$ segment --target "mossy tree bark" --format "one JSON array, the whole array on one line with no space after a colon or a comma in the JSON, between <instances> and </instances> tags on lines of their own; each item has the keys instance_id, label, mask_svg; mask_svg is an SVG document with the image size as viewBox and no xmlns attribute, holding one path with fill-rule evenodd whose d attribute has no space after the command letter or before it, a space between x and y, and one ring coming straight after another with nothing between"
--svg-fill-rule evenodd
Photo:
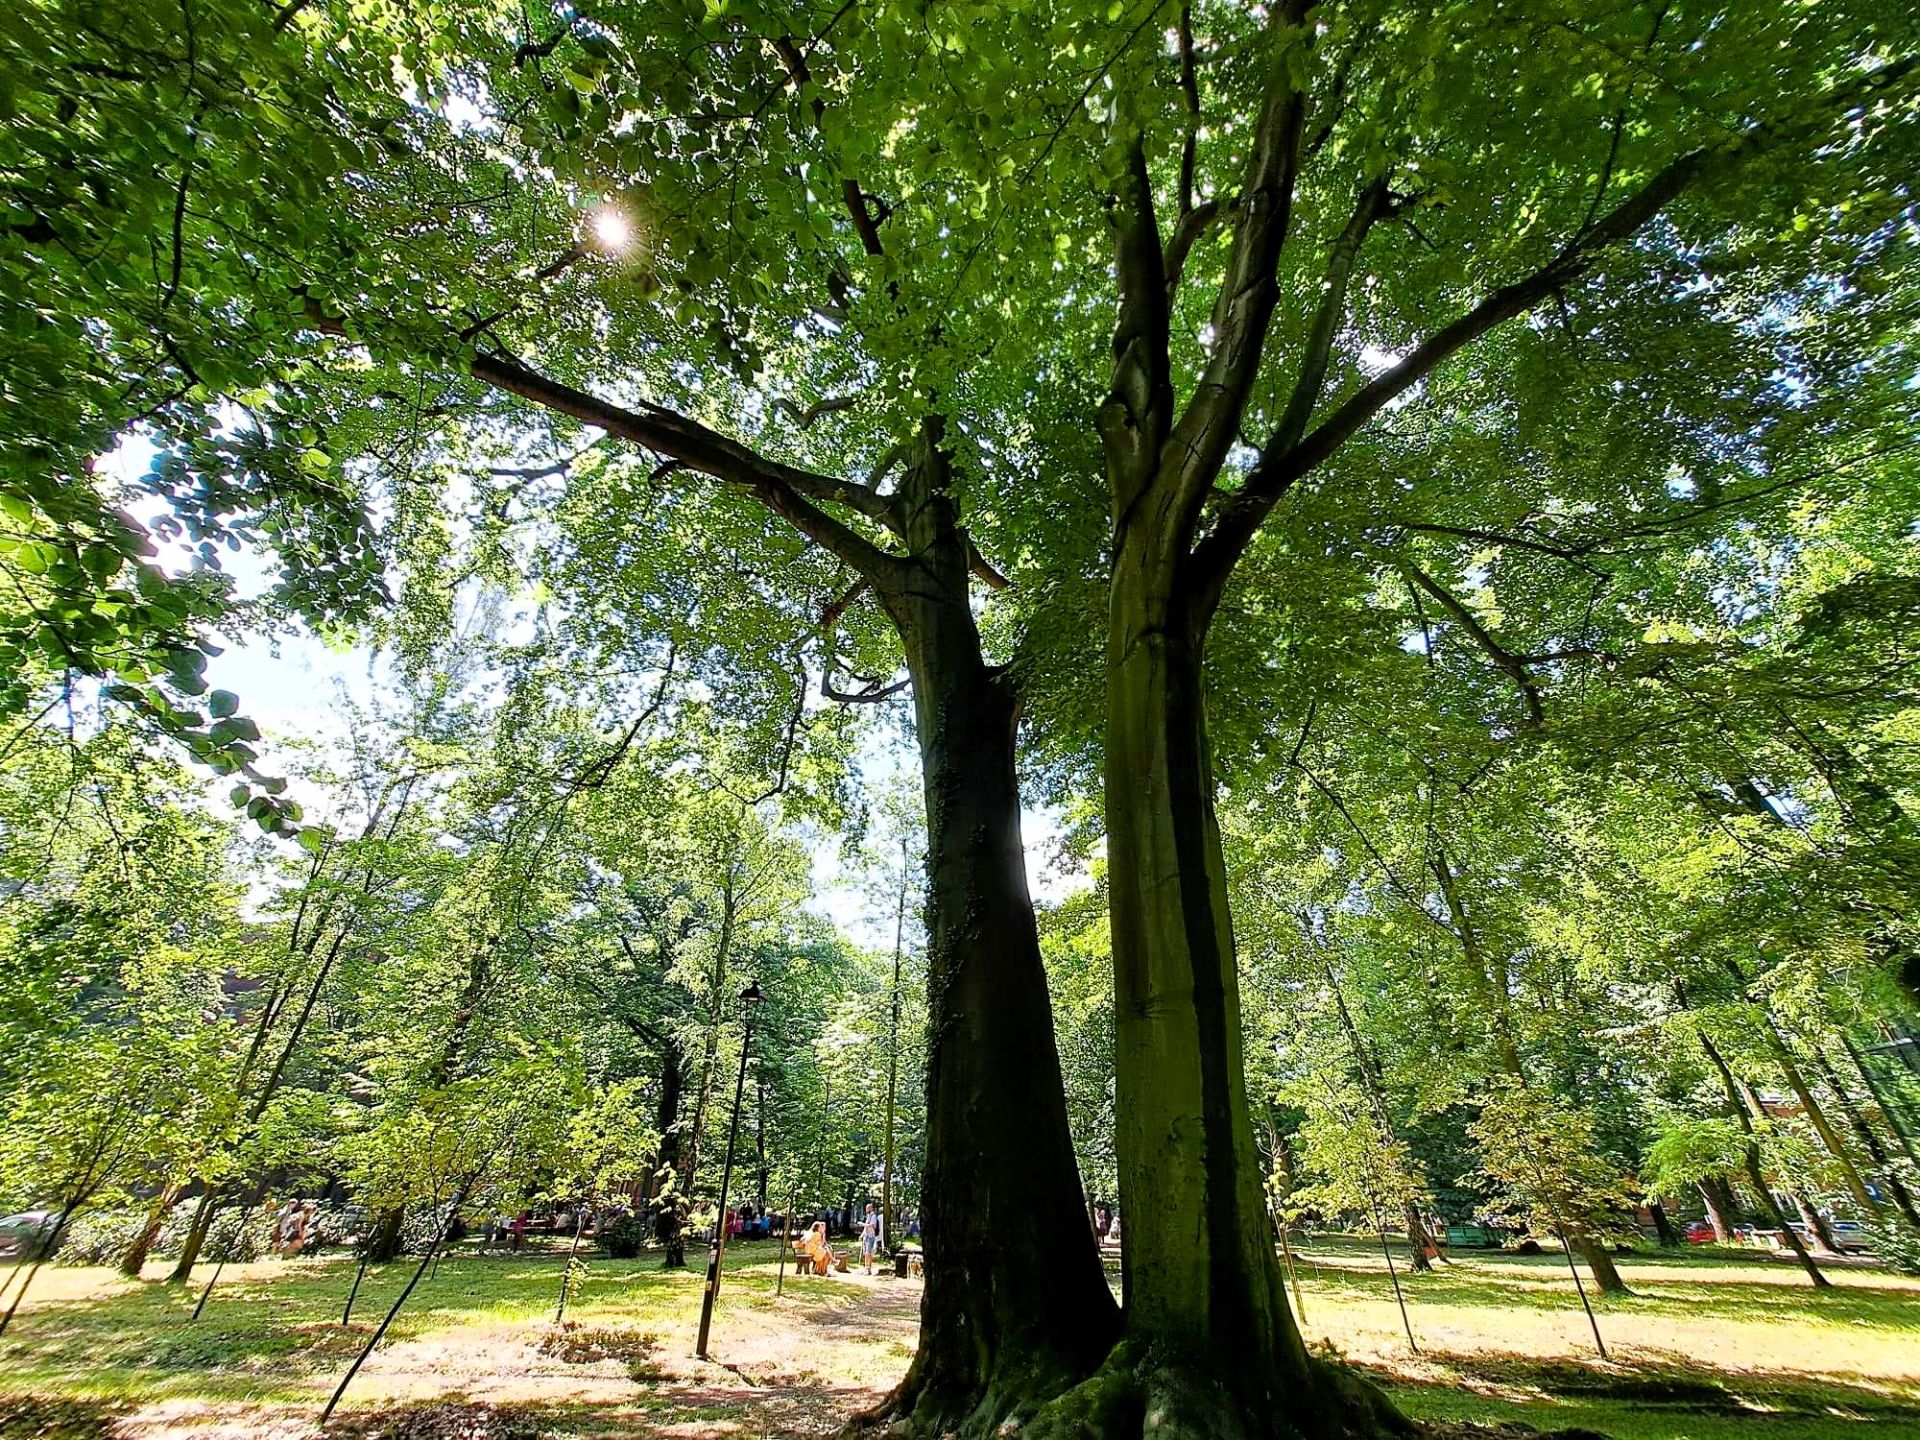
<instances>
[{"instance_id":1,"label":"mossy tree bark","mask_svg":"<svg viewBox=\"0 0 1920 1440\"><path fill-rule=\"evenodd\" d=\"M1336 1435L1408 1428L1379 1395L1339 1371L1310 1361L1290 1310L1267 1217L1244 1080L1238 980L1204 703L1203 670L1208 634L1226 579L1265 514L1217 515L1208 537L1199 539L1200 518L1240 428L1278 295L1275 273L1297 181L1306 95L1287 77L1280 53L1306 6L1287 0L1271 10L1273 79L1248 143L1248 168L1214 314L1209 358L1184 411L1175 404L1170 356L1170 307L1185 250L1162 242L1147 155L1137 135L1125 148L1112 204L1120 294L1111 388L1098 416L1111 498L1111 559L1106 656L1105 790L1116 1027L1116 1153L1125 1236L1123 1279L1126 1339L1097 1381L1054 1412L1062 1428L1107 1433L1141 1427L1219 1435ZM1385 193L1371 188L1335 262L1350 265ZM1306 357L1301 393L1318 392L1326 355ZM1195 198L1183 180L1179 233L1187 229ZM1343 276L1328 288L1336 307L1345 297ZM1299 436L1280 435L1275 458ZM1182 48L1192 46L1183 14Z\"/></svg>"},{"instance_id":2,"label":"mossy tree bark","mask_svg":"<svg viewBox=\"0 0 1920 1440\"><path fill-rule=\"evenodd\" d=\"M1315 1376L1287 1304L1264 1207L1244 1082L1238 985L1201 692L1204 622L1183 594L1177 567L1164 563L1148 525L1124 525L1113 574L1109 629L1106 799L1117 1050L1116 1147L1126 1239L1122 1276L1128 1334L1144 1343L1187 1351L1196 1366L1228 1380L1250 1413L1286 1418L1292 1429L1314 1411Z\"/></svg>"}]
</instances>

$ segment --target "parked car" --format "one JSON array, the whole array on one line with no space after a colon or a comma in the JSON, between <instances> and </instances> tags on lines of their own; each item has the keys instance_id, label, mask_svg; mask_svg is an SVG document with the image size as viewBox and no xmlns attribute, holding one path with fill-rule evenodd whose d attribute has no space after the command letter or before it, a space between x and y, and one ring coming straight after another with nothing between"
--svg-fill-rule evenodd
<instances>
[{"instance_id":1,"label":"parked car","mask_svg":"<svg viewBox=\"0 0 1920 1440\"><path fill-rule=\"evenodd\" d=\"M1683 1230L1684 1239L1689 1243L1704 1244L1716 1243L1717 1238L1716 1233L1710 1222L1703 1220L1696 1220L1686 1224Z\"/></svg>"},{"instance_id":2,"label":"parked car","mask_svg":"<svg viewBox=\"0 0 1920 1440\"><path fill-rule=\"evenodd\" d=\"M1828 1228L1841 1254L1865 1254L1871 1252L1871 1245L1863 1229L1856 1221L1829 1221ZM1791 1226L1804 1245L1811 1247L1817 1245L1818 1237L1805 1223L1796 1221Z\"/></svg>"},{"instance_id":3,"label":"parked car","mask_svg":"<svg viewBox=\"0 0 1920 1440\"><path fill-rule=\"evenodd\" d=\"M0 1258L18 1258L28 1253L38 1239L51 1229L58 1217L55 1211L42 1209L16 1213L0 1218Z\"/></svg>"}]
</instances>

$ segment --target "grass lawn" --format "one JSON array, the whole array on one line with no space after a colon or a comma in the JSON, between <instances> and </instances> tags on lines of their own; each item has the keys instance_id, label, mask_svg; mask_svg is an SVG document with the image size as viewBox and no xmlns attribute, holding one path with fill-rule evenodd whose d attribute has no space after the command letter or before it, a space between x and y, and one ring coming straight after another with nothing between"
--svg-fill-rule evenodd
<instances>
[{"instance_id":1,"label":"grass lawn","mask_svg":"<svg viewBox=\"0 0 1920 1440\"><path fill-rule=\"evenodd\" d=\"M1421 1418L1518 1421L1541 1429L1584 1428L1631 1440L1718 1440L1739 1437L1792 1440L1839 1436L1920 1437L1920 1281L1861 1266L1829 1266L1835 1291L1815 1292L1796 1267L1756 1254L1697 1247L1670 1259L1648 1252L1619 1265L1635 1297L1604 1300L1588 1289L1612 1361L1600 1363L1563 1255L1520 1256L1462 1250L1431 1275L1409 1276L1397 1253L1419 1356L1411 1353L1377 1245L1324 1241L1303 1247L1298 1266L1309 1342L1330 1345L1382 1381L1403 1409Z\"/></svg>"},{"instance_id":2,"label":"grass lawn","mask_svg":"<svg viewBox=\"0 0 1920 1440\"><path fill-rule=\"evenodd\" d=\"M1636 1298L1595 1304L1614 1361L1599 1363L1562 1258L1461 1254L1450 1268L1404 1281L1420 1355L1410 1352L1377 1247L1326 1239L1303 1249L1299 1274L1308 1340L1333 1346L1388 1387L1402 1407L1421 1418L1515 1421L1542 1429L1584 1427L1631 1440L1920 1436L1920 1282L1862 1268L1835 1268L1836 1293L1815 1294L1791 1267L1759 1258L1702 1254L1622 1263ZM776 1298L773 1244L734 1247L707 1363L691 1358L702 1274L661 1272L656 1261L596 1261L562 1331L550 1325L562 1267L559 1255L451 1256L419 1288L353 1386L329 1433L431 1440L826 1434L897 1381L912 1354L920 1283L851 1275L795 1280ZM156 1281L132 1282L103 1269L45 1268L0 1348L0 1440L314 1436L318 1410L411 1272L411 1261L370 1270L350 1328L338 1324L355 1266L343 1257L229 1266L201 1322L188 1322L194 1295Z\"/></svg>"}]
</instances>

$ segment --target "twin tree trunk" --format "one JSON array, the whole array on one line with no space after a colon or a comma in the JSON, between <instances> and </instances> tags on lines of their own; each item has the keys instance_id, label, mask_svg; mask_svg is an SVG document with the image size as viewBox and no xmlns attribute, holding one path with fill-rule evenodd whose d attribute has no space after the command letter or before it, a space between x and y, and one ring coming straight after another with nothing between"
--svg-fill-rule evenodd
<instances>
[{"instance_id":1,"label":"twin tree trunk","mask_svg":"<svg viewBox=\"0 0 1920 1440\"><path fill-rule=\"evenodd\" d=\"M905 535L914 560L874 590L903 639L913 690L928 832L929 1033L922 1236L928 1264L919 1348L902 1387L872 1418L925 1434L984 1434L1080 1382L1101 1363L1118 1333L1118 1317L1080 1200L1051 1011L1024 860L1015 754L1018 702L1007 676L987 666L968 596L969 550L944 487L945 459L930 436L905 483L915 495Z\"/></svg>"},{"instance_id":2,"label":"twin tree trunk","mask_svg":"<svg viewBox=\"0 0 1920 1440\"><path fill-rule=\"evenodd\" d=\"M1182 591L1181 561L1168 558L1149 520L1119 526L1111 580L1107 662L1106 799L1117 1065L1116 1144L1125 1240L1123 1267L1125 1323L1142 1400L1177 1432L1328 1435L1405 1425L1384 1404L1336 1371L1311 1363L1288 1305L1267 1217L1244 1080L1238 979L1203 702L1205 621Z\"/></svg>"}]
</instances>

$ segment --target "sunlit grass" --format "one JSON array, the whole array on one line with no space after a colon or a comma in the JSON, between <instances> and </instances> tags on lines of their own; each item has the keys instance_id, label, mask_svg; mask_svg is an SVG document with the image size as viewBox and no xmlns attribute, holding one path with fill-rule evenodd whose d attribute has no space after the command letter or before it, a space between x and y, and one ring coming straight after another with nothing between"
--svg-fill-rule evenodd
<instances>
[{"instance_id":1,"label":"sunlit grass","mask_svg":"<svg viewBox=\"0 0 1920 1440\"><path fill-rule=\"evenodd\" d=\"M1368 1367L1407 1411L1426 1419L1516 1420L1545 1429L1584 1428L1631 1440L1719 1440L1762 1435L1777 1440L1920 1433L1920 1282L1873 1269L1832 1266L1833 1291L1815 1292L1796 1268L1760 1256L1695 1250L1678 1259L1643 1253L1620 1261L1634 1296L1607 1300L1588 1290L1613 1360L1601 1364L1563 1256L1455 1251L1455 1262L1428 1275L1412 1276L1396 1253L1419 1354L1411 1354L1378 1247L1350 1241L1321 1241L1300 1251L1305 1336Z\"/></svg>"},{"instance_id":2,"label":"sunlit grass","mask_svg":"<svg viewBox=\"0 0 1920 1440\"><path fill-rule=\"evenodd\" d=\"M1368 1368L1412 1414L1431 1419L1517 1420L1543 1428L1585 1427L1632 1440L1826 1440L1920 1432L1920 1283L1871 1269L1834 1267L1835 1291L1815 1293L1792 1267L1749 1255L1638 1256L1621 1262L1635 1297L1594 1303L1614 1361L1601 1366L1563 1258L1465 1252L1430 1276L1400 1273L1420 1354L1410 1352L1377 1245L1323 1239L1300 1250L1302 1329L1309 1340ZM701 1253L687 1271L663 1272L657 1259L593 1260L585 1288L568 1308L568 1338L550 1327L565 1257L555 1251L510 1257L457 1253L424 1279L348 1398L360 1414L445 1401L525 1409L538 1432L557 1436L734 1430L773 1435L828 1427L896 1382L912 1356L917 1282L788 1276L776 1299L776 1246L761 1242L732 1249L713 1338L714 1366L690 1359L702 1288ZM345 1257L228 1266L202 1320L189 1321L197 1291L98 1269L46 1268L0 1349L0 1391L45 1402L104 1403L144 1417L224 1417L222 1434L310 1420L413 1271L413 1260L369 1269L350 1329L338 1323L356 1267ZM0 1440L41 1433L42 1421L22 1420L26 1428L0 1423Z\"/></svg>"}]
</instances>

